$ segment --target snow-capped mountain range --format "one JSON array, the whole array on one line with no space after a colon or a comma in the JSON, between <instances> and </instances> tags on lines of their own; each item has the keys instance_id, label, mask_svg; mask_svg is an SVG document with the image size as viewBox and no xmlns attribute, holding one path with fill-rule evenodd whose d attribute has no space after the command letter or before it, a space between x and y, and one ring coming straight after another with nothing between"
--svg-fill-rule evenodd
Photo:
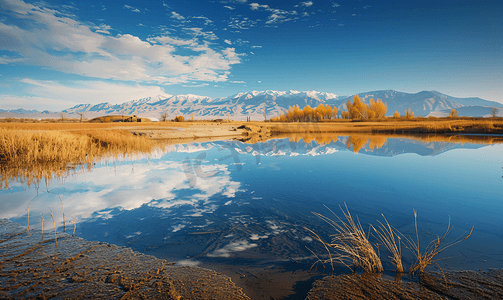
<instances>
[{"instance_id":1,"label":"snow-capped mountain range","mask_svg":"<svg viewBox=\"0 0 503 300\"><path fill-rule=\"evenodd\" d=\"M182 114L185 118L206 119L225 118L229 117L234 120L245 120L248 116L253 120L264 120L264 112L267 118L277 116L286 111L289 106L298 105L302 108L307 104L314 108L321 104L328 104L338 107L339 111L346 110L346 102L354 96L339 96L331 93L312 91L268 91L254 91L237 94L229 97L213 99L209 97L189 94L185 95L174 95L164 94L125 102L121 104L102 103L94 105L90 104L81 104L61 111L71 117L75 117L82 112L87 119L105 115L135 115L150 118L154 120L159 119L162 114L167 114L169 120ZM434 91L424 91L413 94L389 90L381 90L357 94L367 104L371 98L380 99L388 105L387 115L391 117L396 110L402 115L405 109L411 108L416 116L446 116L453 108L459 111L460 116L489 117L496 106L498 116L503 116L503 104L478 98L456 98ZM45 117L55 117L46 111L42 113L30 110L31 111L20 109L9 111L0 110L0 117L10 116L14 113L20 114L26 117Z\"/></svg>"}]
</instances>

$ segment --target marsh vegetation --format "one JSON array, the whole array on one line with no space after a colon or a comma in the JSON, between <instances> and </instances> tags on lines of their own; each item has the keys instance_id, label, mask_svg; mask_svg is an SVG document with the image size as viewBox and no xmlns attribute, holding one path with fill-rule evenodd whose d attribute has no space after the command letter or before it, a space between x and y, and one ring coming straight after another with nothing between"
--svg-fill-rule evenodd
<instances>
[{"instance_id":1,"label":"marsh vegetation","mask_svg":"<svg viewBox=\"0 0 503 300\"><path fill-rule=\"evenodd\" d=\"M9 181L14 178L20 178L20 181L29 185L42 179L49 180L54 177L61 177L67 175L69 170L77 168L91 168L92 164L98 159L106 157L113 157L133 155L137 153L147 153L153 150L154 145L151 140L143 137L138 137L125 130L99 130L88 129L68 131L54 130L24 130L0 128L0 188L8 187Z\"/></svg>"},{"instance_id":2,"label":"marsh vegetation","mask_svg":"<svg viewBox=\"0 0 503 300\"><path fill-rule=\"evenodd\" d=\"M473 226L470 232L449 242L444 242L452 229L450 219L445 233L441 236L437 235L422 249L419 236L417 221L417 213L414 209L415 237L407 236L392 226L383 214L384 222L378 221L379 226L375 227L371 223L366 229L362 226L358 218L353 217L346 205L345 210L341 208L343 219L329 209L333 216L333 219L318 213L312 212L331 226L334 231L330 236L330 240L326 241L317 233L307 228L314 239L322 243L328 253L328 259L319 258L313 266L317 263L329 263L334 271L334 262L338 262L354 271L360 269L368 273L379 273L384 271L381 255L380 246L384 247L390 255L391 262L397 273L402 273L404 269L402 261L402 246L410 251L415 258L409 269L409 274L423 273L426 268L432 264L436 264L439 268L437 256L443 251L469 238L473 231Z\"/></svg>"}]
</instances>

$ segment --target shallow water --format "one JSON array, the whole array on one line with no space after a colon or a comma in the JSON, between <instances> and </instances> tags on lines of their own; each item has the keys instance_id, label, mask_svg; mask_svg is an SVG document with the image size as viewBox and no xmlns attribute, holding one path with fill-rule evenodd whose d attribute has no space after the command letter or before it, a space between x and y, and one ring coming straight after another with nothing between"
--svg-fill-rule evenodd
<instances>
[{"instance_id":1,"label":"shallow water","mask_svg":"<svg viewBox=\"0 0 503 300\"><path fill-rule=\"evenodd\" d=\"M312 239L305 227L312 229L328 239L330 228L311 213L332 214L327 208L342 216L339 206L346 205L367 229L369 224L378 225L383 213L391 225L406 235L415 235L413 209L417 210L421 249L434 238L430 233L442 235L446 230L449 220L454 227L447 241L451 241L474 228L470 238L441 253L438 258L450 258L437 262L445 270L503 268L503 177L503 145L457 144L442 142L424 142L402 138L388 138L381 142L363 146L357 154L353 152L355 145L347 149L348 137L343 136L326 144L280 139L254 144L229 141L173 145L151 156L97 164L91 171L77 170L72 176L35 187L23 188L22 184L13 182L8 189L0 190L0 216L25 225L30 213L30 228L40 228L44 216L44 230L53 230L52 211L59 231L63 230L62 207L65 213L66 231L71 233L74 225L69 221L76 221L76 236L130 247L135 250L184 265L197 265L218 270L228 275L253 298L306 295L311 283L320 274L307 272L316 259L310 250L321 256L326 254L324 249ZM413 262L413 256L404 248L404 261L406 268ZM384 249L382 255L387 271L393 271ZM338 266L335 273L351 272L346 267Z\"/></svg>"}]
</instances>

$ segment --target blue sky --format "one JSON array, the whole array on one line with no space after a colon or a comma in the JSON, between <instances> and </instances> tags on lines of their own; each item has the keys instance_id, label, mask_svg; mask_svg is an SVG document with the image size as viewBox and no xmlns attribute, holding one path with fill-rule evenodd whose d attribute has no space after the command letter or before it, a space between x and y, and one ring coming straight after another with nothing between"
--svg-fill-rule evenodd
<instances>
[{"instance_id":1,"label":"blue sky","mask_svg":"<svg viewBox=\"0 0 503 300\"><path fill-rule=\"evenodd\" d=\"M375 90L390 89L406 92L434 90L457 97L478 97L503 103L503 1L435 1L315 0L309 1L241 0L105 1L43 1L0 0L0 109L28 108L60 110L82 103L121 102L161 94L195 94L217 98L252 90L314 90L344 95Z\"/></svg>"}]
</instances>

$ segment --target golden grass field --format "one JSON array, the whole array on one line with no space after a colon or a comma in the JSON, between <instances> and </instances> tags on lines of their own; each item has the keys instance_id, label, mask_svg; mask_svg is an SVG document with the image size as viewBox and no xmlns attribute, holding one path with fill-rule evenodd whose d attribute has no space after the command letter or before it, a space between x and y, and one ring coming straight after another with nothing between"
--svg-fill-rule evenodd
<instances>
[{"instance_id":1,"label":"golden grass field","mask_svg":"<svg viewBox=\"0 0 503 300\"><path fill-rule=\"evenodd\" d=\"M387 118L378 121L358 122L347 120L329 120L313 123L267 123L272 133L307 132L357 132L380 133L499 133L503 133L503 119L462 118L457 119L445 118L436 118L398 119Z\"/></svg>"},{"instance_id":2,"label":"golden grass field","mask_svg":"<svg viewBox=\"0 0 503 300\"><path fill-rule=\"evenodd\" d=\"M8 129L0 127L0 188L7 187L10 180L21 176L23 182L28 184L53 177L60 177L68 173L70 169L85 165L89 168L95 160L105 157L116 157L120 155L133 155L137 153L147 153L154 149L154 144L150 139L135 136L123 129L110 130L81 128L67 131L59 130L44 130Z\"/></svg>"}]
</instances>

